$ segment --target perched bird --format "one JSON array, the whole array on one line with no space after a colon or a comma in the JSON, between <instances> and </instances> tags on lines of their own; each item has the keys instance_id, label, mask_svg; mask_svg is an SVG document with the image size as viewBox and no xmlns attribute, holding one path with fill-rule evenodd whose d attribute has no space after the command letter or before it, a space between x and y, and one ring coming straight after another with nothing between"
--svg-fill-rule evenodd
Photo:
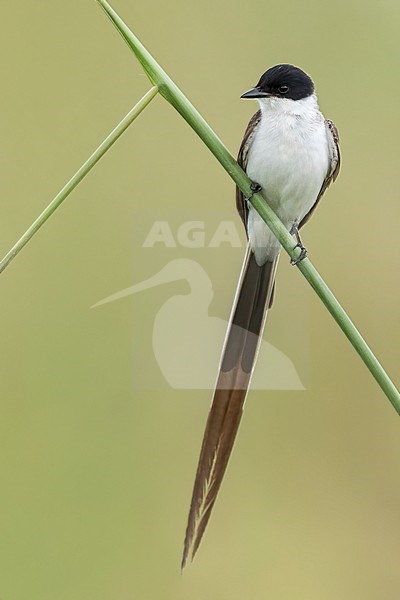
<instances>
[{"instance_id":1,"label":"perched bird","mask_svg":"<svg viewBox=\"0 0 400 600\"><path fill-rule=\"evenodd\" d=\"M294 264L305 258L307 251L300 241L299 230L310 218L328 186L337 178L340 166L340 157L338 133L333 122L325 119L320 111L312 80L303 70L289 64L281 64L268 69L261 77L257 85L241 96L258 100L259 108L248 124L238 155L238 162L252 181L252 190L261 194L289 231L295 236L301 252ZM198 548L218 493L238 429L263 330L267 312L273 301L275 274L280 251L280 243L238 187L236 193L236 205L246 230L248 244L225 341L217 382L203 440L188 519L182 564L183 569L189 557L193 558Z\"/></svg>"}]
</instances>

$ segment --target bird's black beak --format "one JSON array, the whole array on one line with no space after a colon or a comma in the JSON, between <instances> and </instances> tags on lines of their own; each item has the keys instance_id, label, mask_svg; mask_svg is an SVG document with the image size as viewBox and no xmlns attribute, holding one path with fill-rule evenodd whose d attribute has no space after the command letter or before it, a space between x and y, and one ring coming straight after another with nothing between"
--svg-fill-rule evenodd
<instances>
[{"instance_id":1,"label":"bird's black beak","mask_svg":"<svg viewBox=\"0 0 400 600\"><path fill-rule=\"evenodd\" d=\"M269 97L271 94L267 92L263 91L258 87L255 87L241 95L241 98L256 98Z\"/></svg>"}]
</instances>

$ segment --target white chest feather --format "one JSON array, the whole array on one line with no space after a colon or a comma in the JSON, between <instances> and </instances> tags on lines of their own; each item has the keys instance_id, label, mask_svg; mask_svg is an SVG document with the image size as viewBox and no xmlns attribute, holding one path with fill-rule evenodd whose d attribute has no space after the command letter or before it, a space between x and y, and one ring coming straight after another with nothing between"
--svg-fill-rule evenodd
<instances>
[{"instance_id":1,"label":"white chest feather","mask_svg":"<svg viewBox=\"0 0 400 600\"><path fill-rule=\"evenodd\" d=\"M248 152L246 171L250 178L261 185L264 197L289 230L294 223L300 222L314 204L330 167L329 146L324 118L318 108L316 97L312 96L302 100L295 101L270 98L260 101L262 116ZM257 213L250 207L248 223L249 241L260 264L272 259L279 251L279 243Z\"/></svg>"}]
</instances>

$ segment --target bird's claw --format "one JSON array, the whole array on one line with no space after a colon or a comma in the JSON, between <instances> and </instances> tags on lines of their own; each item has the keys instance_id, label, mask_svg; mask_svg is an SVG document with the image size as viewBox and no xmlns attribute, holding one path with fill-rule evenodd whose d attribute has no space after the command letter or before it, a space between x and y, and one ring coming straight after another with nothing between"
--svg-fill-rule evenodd
<instances>
[{"instance_id":1,"label":"bird's claw","mask_svg":"<svg viewBox=\"0 0 400 600\"><path fill-rule=\"evenodd\" d=\"M253 196L255 193L259 193L262 189L262 186L256 182L251 182L250 187L251 192L250 196L245 197L246 202L247 201L250 201Z\"/></svg>"},{"instance_id":2,"label":"bird's claw","mask_svg":"<svg viewBox=\"0 0 400 600\"><path fill-rule=\"evenodd\" d=\"M250 186L250 188L253 193L257 193L261 191L262 187L259 183L256 182L252 182Z\"/></svg>"},{"instance_id":3,"label":"bird's claw","mask_svg":"<svg viewBox=\"0 0 400 600\"><path fill-rule=\"evenodd\" d=\"M295 259L291 259L290 263L292 266L296 265L307 257L308 252L307 248L305 248L301 242L297 242L295 248L300 248L300 252L299 256Z\"/></svg>"}]
</instances>

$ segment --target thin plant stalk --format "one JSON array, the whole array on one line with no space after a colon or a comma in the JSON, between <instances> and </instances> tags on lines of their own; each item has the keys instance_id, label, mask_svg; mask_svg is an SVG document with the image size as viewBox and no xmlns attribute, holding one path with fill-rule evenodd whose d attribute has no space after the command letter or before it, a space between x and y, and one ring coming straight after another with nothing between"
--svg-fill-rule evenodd
<instances>
[{"instance_id":1,"label":"thin plant stalk","mask_svg":"<svg viewBox=\"0 0 400 600\"><path fill-rule=\"evenodd\" d=\"M154 86L145 94L98 147L42 212L4 257L0 262L0 273L2 272L61 204L89 172L100 159L111 147L129 126L148 105L158 92L158 88Z\"/></svg>"},{"instance_id":2,"label":"thin plant stalk","mask_svg":"<svg viewBox=\"0 0 400 600\"><path fill-rule=\"evenodd\" d=\"M279 219L260 194L251 195L250 180L208 124L186 97L122 20L106 0L97 0L135 55L152 83L158 87L160 93L183 117L208 147L241 190L246 197L251 196L250 201L292 259L296 259L301 251L295 247L295 241ZM306 258L296 265L315 291L362 359L399 415L400 413L400 395L395 386L363 338L308 258Z\"/></svg>"}]
</instances>

